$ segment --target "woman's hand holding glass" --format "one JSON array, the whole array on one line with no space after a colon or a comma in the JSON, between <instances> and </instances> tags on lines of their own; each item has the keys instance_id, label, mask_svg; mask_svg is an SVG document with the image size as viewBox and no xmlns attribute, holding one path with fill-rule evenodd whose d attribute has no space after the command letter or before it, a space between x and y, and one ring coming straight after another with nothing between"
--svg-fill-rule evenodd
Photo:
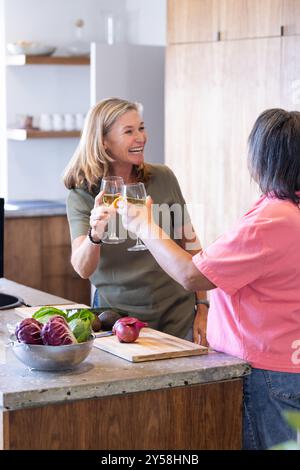
<instances>
[{"instance_id":1,"label":"woman's hand holding glass","mask_svg":"<svg viewBox=\"0 0 300 470\"><path fill-rule=\"evenodd\" d=\"M108 206L108 207L103 204L103 199L104 191L100 191L100 193L96 196L95 200L94 207L91 212L90 217L90 226L93 230L100 241L104 238L106 231L108 222L113 212L115 212L114 206Z\"/></svg>"},{"instance_id":2,"label":"woman's hand holding glass","mask_svg":"<svg viewBox=\"0 0 300 470\"><path fill-rule=\"evenodd\" d=\"M102 194L102 202L108 214L107 222L111 224L103 240L104 243L113 244L117 244L121 243L125 241L125 239L121 239L117 236L116 229L117 220L116 217L116 207L114 203L121 195L122 188L124 184L123 178L118 176L108 176L102 178L100 190Z\"/></svg>"},{"instance_id":3,"label":"woman's hand holding glass","mask_svg":"<svg viewBox=\"0 0 300 470\"><path fill-rule=\"evenodd\" d=\"M152 199L148 196L146 194L145 188L143 183L134 184L124 185L122 191L122 201L117 202L119 214L122 216L122 221L123 225L128 231L137 235L136 245L127 249L130 251L140 251L148 249L139 239L139 235L145 236L148 232L152 211L151 212Z\"/></svg>"}]
</instances>

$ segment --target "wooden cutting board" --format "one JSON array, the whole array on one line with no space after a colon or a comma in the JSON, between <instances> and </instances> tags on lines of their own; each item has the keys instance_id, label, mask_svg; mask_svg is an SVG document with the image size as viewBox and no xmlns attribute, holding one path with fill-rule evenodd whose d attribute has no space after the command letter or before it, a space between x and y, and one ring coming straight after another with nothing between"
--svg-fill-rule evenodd
<instances>
[{"instance_id":1,"label":"wooden cutting board","mask_svg":"<svg viewBox=\"0 0 300 470\"><path fill-rule=\"evenodd\" d=\"M27 318L32 316L35 312L41 308L43 306L36 306L32 307L19 307L15 308L17 315L23 318ZM50 305L59 309L70 309L85 308L85 307L89 308L90 307L84 304L62 304L58 305Z\"/></svg>"},{"instance_id":2,"label":"wooden cutting board","mask_svg":"<svg viewBox=\"0 0 300 470\"><path fill-rule=\"evenodd\" d=\"M162 332L156 330L151 328L143 328L140 332L139 338L134 343L120 343L116 336L112 336L95 339L94 346L105 351L132 362L140 362L179 357L207 354L208 350L207 348Z\"/></svg>"}]
</instances>

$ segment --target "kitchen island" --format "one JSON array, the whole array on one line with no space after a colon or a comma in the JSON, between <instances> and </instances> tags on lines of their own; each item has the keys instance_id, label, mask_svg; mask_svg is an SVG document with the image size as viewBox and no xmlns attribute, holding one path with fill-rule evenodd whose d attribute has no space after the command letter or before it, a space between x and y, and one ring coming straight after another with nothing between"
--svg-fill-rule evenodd
<instances>
[{"instance_id":1,"label":"kitchen island","mask_svg":"<svg viewBox=\"0 0 300 470\"><path fill-rule=\"evenodd\" d=\"M72 370L54 373L30 370L15 358L10 348L6 346L9 336L6 324L20 321L17 310L0 310L0 445L4 449L99 449L111 450L124 449L166 449L170 450L207 449L239 449L241 445L242 395L242 376L249 373L249 367L244 361L221 353L211 352L207 355L136 363L132 363L95 348L84 362ZM27 304L35 305L54 304L67 304L71 302L1 278L0 291L22 297Z\"/></svg>"}]
</instances>

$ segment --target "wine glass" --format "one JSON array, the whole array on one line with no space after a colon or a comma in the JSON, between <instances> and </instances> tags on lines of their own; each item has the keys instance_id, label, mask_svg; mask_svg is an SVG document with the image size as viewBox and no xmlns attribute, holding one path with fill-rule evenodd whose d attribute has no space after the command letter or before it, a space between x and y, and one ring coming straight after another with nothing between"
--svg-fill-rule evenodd
<instances>
[{"instance_id":1,"label":"wine glass","mask_svg":"<svg viewBox=\"0 0 300 470\"><path fill-rule=\"evenodd\" d=\"M122 187L124 183L123 178L118 176L106 176L108 177L103 177L101 182L100 191L104 191L103 198L102 196L103 204L107 207L111 205L121 194ZM126 239L121 239L117 236L116 231L116 220L115 216L112 220L112 217L109 222L109 228L105 238L103 238L103 243L112 244L116 244L123 243Z\"/></svg>"},{"instance_id":2,"label":"wine glass","mask_svg":"<svg viewBox=\"0 0 300 470\"><path fill-rule=\"evenodd\" d=\"M128 203L138 205L142 205L146 204L146 199L147 195L145 187L143 183L139 182L140 183L127 184L122 186L122 196L126 199ZM134 246L127 249L129 251L143 251L148 249L141 240L137 236L136 243Z\"/></svg>"}]
</instances>

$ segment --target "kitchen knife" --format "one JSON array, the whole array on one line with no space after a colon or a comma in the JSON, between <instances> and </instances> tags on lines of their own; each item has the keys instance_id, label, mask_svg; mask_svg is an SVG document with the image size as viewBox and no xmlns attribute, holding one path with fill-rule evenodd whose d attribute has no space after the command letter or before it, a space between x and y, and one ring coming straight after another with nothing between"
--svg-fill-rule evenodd
<instances>
[{"instance_id":1,"label":"kitchen knife","mask_svg":"<svg viewBox=\"0 0 300 470\"><path fill-rule=\"evenodd\" d=\"M113 332L111 331L107 331L103 332L94 334L96 333L93 334L93 335L95 338L99 338L113 335Z\"/></svg>"}]
</instances>

